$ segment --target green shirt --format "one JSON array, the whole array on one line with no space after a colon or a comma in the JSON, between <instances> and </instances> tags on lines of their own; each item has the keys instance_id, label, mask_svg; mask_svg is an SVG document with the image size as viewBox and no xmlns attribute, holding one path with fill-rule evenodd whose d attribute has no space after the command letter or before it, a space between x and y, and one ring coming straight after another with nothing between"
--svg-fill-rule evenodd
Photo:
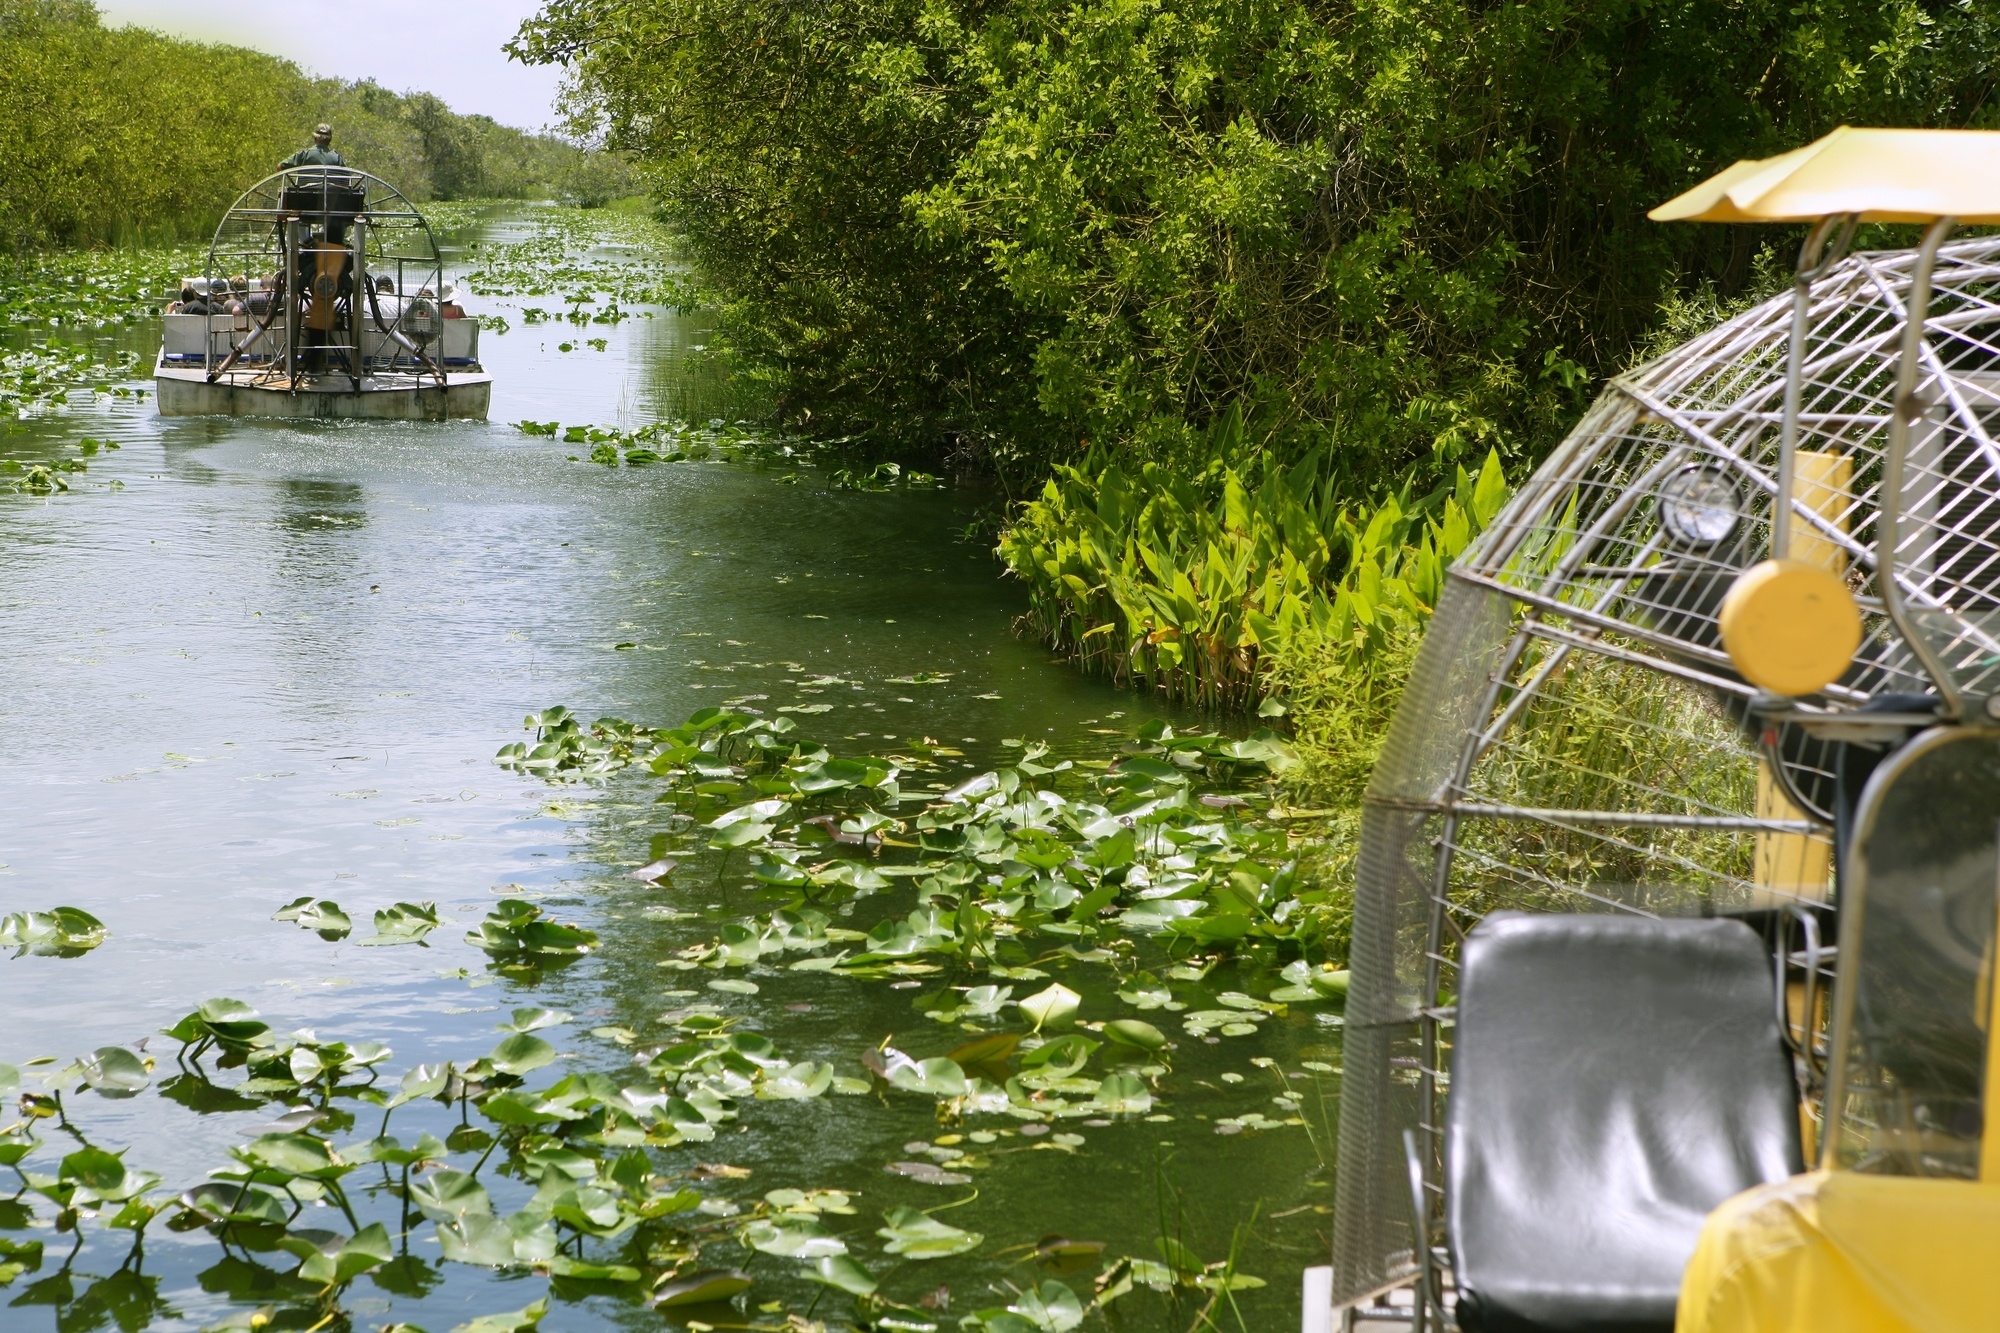
<instances>
[{"instance_id":1,"label":"green shirt","mask_svg":"<svg viewBox=\"0 0 2000 1333\"><path fill-rule=\"evenodd\" d=\"M345 167L344 158L336 151L313 144L299 151L279 164L282 169L325 166Z\"/></svg>"}]
</instances>

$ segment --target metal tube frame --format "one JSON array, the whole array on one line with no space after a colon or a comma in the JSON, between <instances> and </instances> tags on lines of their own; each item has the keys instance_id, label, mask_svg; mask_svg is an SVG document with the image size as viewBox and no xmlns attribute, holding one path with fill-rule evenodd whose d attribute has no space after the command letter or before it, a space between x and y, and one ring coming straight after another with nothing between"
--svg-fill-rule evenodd
<instances>
[{"instance_id":1,"label":"metal tube frame","mask_svg":"<svg viewBox=\"0 0 2000 1333\"><path fill-rule=\"evenodd\" d=\"M1856 214L1826 216L1814 227L1801 247L1795 271L1793 316L1790 333L1781 432L1777 490L1771 534L1771 558L1784 559L1789 555L1798 424L1801 410L1803 349L1806 338L1812 283L1844 258L1859 222Z\"/></svg>"},{"instance_id":2,"label":"metal tube frame","mask_svg":"<svg viewBox=\"0 0 2000 1333\"><path fill-rule=\"evenodd\" d=\"M285 307L285 373L289 392L297 393L300 373L298 351L299 325L299 296L302 285L298 280L297 269L301 243L300 233L303 223L297 216L287 216L282 223L280 255Z\"/></svg>"},{"instance_id":3,"label":"metal tube frame","mask_svg":"<svg viewBox=\"0 0 2000 1333\"><path fill-rule=\"evenodd\" d=\"M352 264L349 326L352 348L350 352L349 365L354 391L358 394L362 388L366 370L363 330L364 299L371 286L366 264L368 223L365 216L357 216L352 223L350 231Z\"/></svg>"},{"instance_id":4,"label":"metal tube frame","mask_svg":"<svg viewBox=\"0 0 2000 1333\"><path fill-rule=\"evenodd\" d=\"M1905 603L1896 573L1895 558L1899 542L1903 479L1911 425L1922 418L1925 410L1916 393L1917 368L1924 342L1923 330L1930 300L1932 277L1938 250L1957 224L1955 217L1940 217L1931 223L1916 254L1906 306L1897 381L1878 503L1876 570L1884 611L1941 694L1943 718L1956 721L1964 716L1963 698L1948 668L1914 622Z\"/></svg>"},{"instance_id":5,"label":"metal tube frame","mask_svg":"<svg viewBox=\"0 0 2000 1333\"><path fill-rule=\"evenodd\" d=\"M367 297L353 300L350 374L357 388L368 372L364 338L371 315L397 347L410 355L409 377L447 387L450 378L441 358L428 357L393 326L382 321L367 274L368 242L385 223L410 229L410 238L427 254L383 253L383 265L394 265L399 291L409 287L408 268L421 265L422 282L432 289L441 324L444 263L426 219L394 186L369 173L349 168L293 168L274 173L240 196L219 226L210 247L209 268L214 268L221 255L255 258L258 248L232 227L269 222L276 236L281 281L272 298L284 300L283 349L273 348L266 376L294 394L308 387L300 346L305 287L295 279L305 232L311 221L327 222L333 215L324 208L300 211L282 206L287 185L323 186L334 181L363 189L363 209L354 216L349 247L355 268L352 300L368 285ZM214 379L220 376L211 338L204 348L204 365ZM400 377L397 356L390 354L388 371Z\"/></svg>"}]
</instances>

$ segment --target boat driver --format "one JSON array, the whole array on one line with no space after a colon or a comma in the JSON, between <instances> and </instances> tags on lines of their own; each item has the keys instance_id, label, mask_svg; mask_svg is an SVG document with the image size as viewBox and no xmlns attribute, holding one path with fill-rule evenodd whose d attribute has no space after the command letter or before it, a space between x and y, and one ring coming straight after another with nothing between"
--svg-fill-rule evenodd
<instances>
[{"instance_id":1,"label":"boat driver","mask_svg":"<svg viewBox=\"0 0 2000 1333\"><path fill-rule=\"evenodd\" d=\"M333 131L330 124L322 122L316 126L313 132L313 143L280 162L278 166L282 169L306 167L345 167L344 158L331 147Z\"/></svg>"}]
</instances>

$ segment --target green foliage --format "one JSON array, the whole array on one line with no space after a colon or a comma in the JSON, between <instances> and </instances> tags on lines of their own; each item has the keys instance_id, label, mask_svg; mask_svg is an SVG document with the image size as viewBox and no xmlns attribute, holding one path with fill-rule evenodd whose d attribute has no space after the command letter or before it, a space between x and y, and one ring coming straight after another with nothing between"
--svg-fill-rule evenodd
<instances>
[{"instance_id":1,"label":"green foliage","mask_svg":"<svg viewBox=\"0 0 2000 1333\"><path fill-rule=\"evenodd\" d=\"M79 956L101 945L108 934L104 923L91 914L75 907L59 906L45 911L21 911L0 917L0 948L15 948L17 958L31 954L69 958Z\"/></svg>"},{"instance_id":2,"label":"green foliage","mask_svg":"<svg viewBox=\"0 0 2000 1333\"><path fill-rule=\"evenodd\" d=\"M310 78L290 62L242 48L186 42L135 27L107 29L85 0L0 0L0 251L50 244L204 235L242 188L270 173L280 159L304 144L311 125L323 119L336 125L336 144L348 161L396 183L414 198L545 195L595 155L556 137L525 134L480 116L460 116L429 93L399 95L371 83Z\"/></svg>"},{"instance_id":3,"label":"green foliage","mask_svg":"<svg viewBox=\"0 0 2000 1333\"><path fill-rule=\"evenodd\" d=\"M976 89L934 82L908 96L895 92L885 65L926 23L923 0L875 0L812 6L636 0L551 0L511 49L527 60L568 63L574 75L572 128L630 154L709 285L744 373L769 383L784 416L830 434L867 434L911 450L1036 449L1043 424L1025 368L1027 325L975 248L933 243L904 201L910 192L947 176L976 133Z\"/></svg>"},{"instance_id":4,"label":"green foliage","mask_svg":"<svg viewBox=\"0 0 2000 1333\"><path fill-rule=\"evenodd\" d=\"M728 309L737 349L777 382L795 419L918 439L936 452L973 447L1073 462L1079 440L1198 474L1212 423L1239 409L1249 442L1290 462L1319 453L1350 501L1408 473L1499 450L1508 461L1544 448L1579 405L1585 384L1621 364L1673 294L1708 280L1726 301L1751 283L1763 236L1746 229L1651 225L1644 210L1731 161L1794 147L1841 123L1988 124L2000 113L1989 96L2000 31L1993 7L1928 0L1833 0L1804 8L1775 0L1535 0L1508 6L1395 0L1360 7L1289 0L885 0L797 8L748 0L549 0L516 45L522 57L571 63L575 125L632 152Z\"/></svg>"},{"instance_id":5,"label":"green foliage","mask_svg":"<svg viewBox=\"0 0 2000 1333\"><path fill-rule=\"evenodd\" d=\"M586 727L560 706L525 720L537 739L505 746L495 758L503 766L556 779L597 780L640 766L669 784L654 802L686 817L685 845L663 841L661 855L748 851L753 875L777 909L724 931L664 966L724 970L801 952L791 969L856 977L925 976L984 962L1001 975L1027 942L1151 938L1181 950L1305 939L1286 835L1250 812L1250 798L1200 789L1205 780L1282 772L1294 757L1268 730L1239 741L1215 735L1178 735L1163 723L1148 724L1103 771L1084 776L1072 761L1051 761L1043 743L1023 746L1015 762L934 793L923 812L901 817L902 777L921 757L841 757L799 733L798 723L709 707L675 728L653 729L606 717ZM917 910L884 919L866 932L831 926L826 912L885 890L893 879L913 879L921 893ZM1063 1029L1075 1021L1080 996L1059 983L1010 1002L1036 1031ZM953 1019L1008 1006L1011 988L935 1006ZM912 1067L891 1084L930 1091L936 1077L962 1082L959 1068ZM1117 1040L1143 1048L1147 1029L1140 1024ZM847 855L848 847L877 853L871 860ZM507 900L494 915L528 907Z\"/></svg>"},{"instance_id":6,"label":"green foliage","mask_svg":"<svg viewBox=\"0 0 2000 1333\"><path fill-rule=\"evenodd\" d=\"M1454 486L1414 503L1406 491L1369 512L1355 513L1342 502L1339 477L1321 454L1287 466L1254 454L1239 467L1225 460L1242 454L1231 412L1210 448L1218 460L1192 479L1149 461L1133 475L1114 462L1097 471L1062 465L1004 535L999 553L1032 594L1027 627L1052 646L1115 678L1150 685L1177 699L1230 708L1255 707L1271 660L1304 638L1341 645L1359 667L1435 605L1446 567L1498 510L1507 493L1498 455L1491 452L1476 475L1458 466Z\"/></svg>"},{"instance_id":7,"label":"green foliage","mask_svg":"<svg viewBox=\"0 0 2000 1333\"><path fill-rule=\"evenodd\" d=\"M1053 472L1038 496L1012 514L1001 552L1034 597L1025 628L1093 666L1191 701L1241 708L1258 700L1267 663L1309 638L1322 675L1346 663L1371 681L1332 684L1329 697L1364 698L1433 600L1440 568L1482 522L1454 480L1480 459L1525 465L1555 440L1600 380L1664 326L1678 337L1769 281L1784 233L1647 223L1644 211L1732 160L1793 148L1841 123L1988 125L2000 115L1989 94L2000 43L1996 10L1940 0L1656 0L1313 4L1300 0L884 0L803 7L739 0L549 0L515 43L518 56L570 65L573 126L632 154L720 305L733 356L772 385L781 414L811 430L875 437L936 460L984 459L1006 479Z\"/></svg>"}]
</instances>

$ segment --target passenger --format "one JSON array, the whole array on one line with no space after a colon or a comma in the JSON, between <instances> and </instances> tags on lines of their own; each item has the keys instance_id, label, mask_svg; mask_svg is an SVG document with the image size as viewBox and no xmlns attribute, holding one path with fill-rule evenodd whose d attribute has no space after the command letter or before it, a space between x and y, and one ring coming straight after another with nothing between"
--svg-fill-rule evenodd
<instances>
[{"instance_id":1,"label":"passenger","mask_svg":"<svg viewBox=\"0 0 2000 1333\"><path fill-rule=\"evenodd\" d=\"M382 322L392 325L401 317L404 303L394 280L389 275L379 275L375 280L375 297L373 305Z\"/></svg>"},{"instance_id":2,"label":"passenger","mask_svg":"<svg viewBox=\"0 0 2000 1333\"><path fill-rule=\"evenodd\" d=\"M442 319L461 319L465 317L465 313L462 307L455 302L456 290L455 285L447 284L444 290L443 300L440 311Z\"/></svg>"},{"instance_id":3,"label":"passenger","mask_svg":"<svg viewBox=\"0 0 2000 1333\"><path fill-rule=\"evenodd\" d=\"M193 313L186 309L198 299L191 282L184 282L175 300L166 309L165 314Z\"/></svg>"},{"instance_id":4,"label":"passenger","mask_svg":"<svg viewBox=\"0 0 2000 1333\"><path fill-rule=\"evenodd\" d=\"M300 150L279 163L281 169L324 166L345 167L344 157L331 148L333 130L329 123L319 123L313 131L313 144Z\"/></svg>"},{"instance_id":5,"label":"passenger","mask_svg":"<svg viewBox=\"0 0 2000 1333\"><path fill-rule=\"evenodd\" d=\"M246 301L250 313L260 318L270 309L274 296L275 278L258 278L255 289L248 294Z\"/></svg>"}]
</instances>

